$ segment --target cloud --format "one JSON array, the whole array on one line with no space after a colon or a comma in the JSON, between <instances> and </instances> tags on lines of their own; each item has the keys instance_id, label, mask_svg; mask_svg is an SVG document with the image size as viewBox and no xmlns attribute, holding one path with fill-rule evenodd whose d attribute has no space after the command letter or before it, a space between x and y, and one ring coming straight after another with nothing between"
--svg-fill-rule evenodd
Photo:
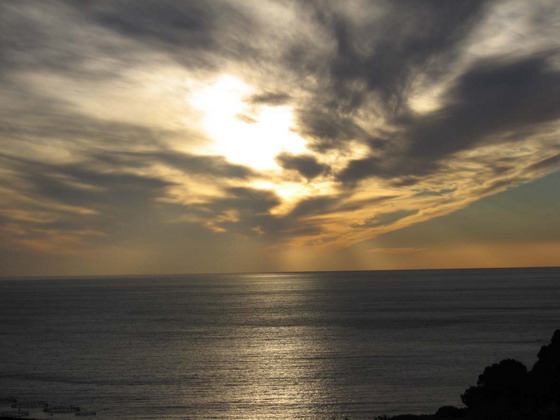
<instances>
[{"instance_id":1,"label":"cloud","mask_svg":"<svg viewBox=\"0 0 560 420\"><path fill-rule=\"evenodd\" d=\"M96 25L92 25L89 18L83 14L77 3L70 0L54 0L50 2L42 2L31 0L26 0L16 3L3 1L0 7L0 16L2 16L2 28L0 32L0 61L3 71L0 78L8 77L13 73L49 72L68 77L79 77L83 80L101 80L111 77L116 77L126 69L146 62L147 57L137 53L144 49L132 40L112 36L106 31L101 31Z\"/></svg>"},{"instance_id":2,"label":"cloud","mask_svg":"<svg viewBox=\"0 0 560 420\"><path fill-rule=\"evenodd\" d=\"M328 171L329 167L326 165L319 163L312 155L292 155L285 153L278 155L276 159L283 168L286 169L296 170L298 172L304 177L308 179L312 179Z\"/></svg>"},{"instance_id":3,"label":"cloud","mask_svg":"<svg viewBox=\"0 0 560 420\"><path fill-rule=\"evenodd\" d=\"M322 152L331 149L341 147L344 143L354 139L368 139L368 133L362 128L351 118L334 110L325 111L327 110L315 109L312 105L299 113L298 127L304 135L308 136L313 140L312 145L313 149Z\"/></svg>"},{"instance_id":4,"label":"cloud","mask_svg":"<svg viewBox=\"0 0 560 420\"><path fill-rule=\"evenodd\" d=\"M224 190L224 195L216 198L210 199L206 202L192 205L183 210L187 220L198 220L205 224L210 229L221 232L231 231L253 236L268 233L274 228L275 218L270 214L270 210L279 205L281 201L273 192L245 187L231 187Z\"/></svg>"},{"instance_id":5,"label":"cloud","mask_svg":"<svg viewBox=\"0 0 560 420\"><path fill-rule=\"evenodd\" d=\"M190 0L93 1L89 2L28 0L0 3L0 90L0 120L3 244L33 249L70 249L114 243L150 243L157 242L196 247L197 237L229 244L245 241L255 248L269 246L331 246L346 247L387 232L457 211L484 197L542 177L558 168L558 133L560 114L560 73L557 36L558 6L545 1L471 1L458 4L443 0L411 1L284 1ZM256 143L278 151L267 170L241 164L230 155L249 126ZM262 119L267 115L282 115L283 121L268 132ZM278 139L283 132L301 146L293 151Z\"/></svg>"},{"instance_id":6,"label":"cloud","mask_svg":"<svg viewBox=\"0 0 560 420\"><path fill-rule=\"evenodd\" d=\"M551 54L538 54L520 59L487 59L478 63L461 76L455 85L451 89L446 100L448 104L444 109L420 120L411 130L412 143L407 154L438 158L470 147L484 141L501 141L501 137L490 137L494 134L507 130L521 129L525 126L556 120L560 115L560 72L550 69L549 59Z\"/></svg>"},{"instance_id":7,"label":"cloud","mask_svg":"<svg viewBox=\"0 0 560 420\"><path fill-rule=\"evenodd\" d=\"M560 162L560 154L558 154L551 157L546 158L538 162L531 165L530 169L536 170L543 169L550 169L559 166Z\"/></svg>"},{"instance_id":8,"label":"cloud","mask_svg":"<svg viewBox=\"0 0 560 420\"><path fill-rule=\"evenodd\" d=\"M374 176L389 178L412 175L422 176L438 170L440 161L462 151L493 143L510 143L524 140L532 134L530 130L541 130L540 125L560 118L560 72L550 69L550 53L541 53L532 56L515 59L493 58L478 62L460 76L447 93L442 108L424 115L413 116L404 122L402 130L398 135L402 143L399 151L392 150L390 157L374 156L352 161L338 176L342 182L351 182ZM500 135L509 131L529 129L525 136L513 137Z\"/></svg>"},{"instance_id":9,"label":"cloud","mask_svg":"<svg viewBox=\"0 0 560 420\"><path fill-rule=\"evenodd\" d=\"M175 184L155 177L147 176L123 171L117 172L108 172L92 167L87 167L87 164L60 164L56 165L20 158L3 158L11 161L10 166L20 174L23 186L37 199L53 200L71 206L80 206L95 211L107 208L133 208L148 205L167 188Z\"/></svg>"},{"instance_id":10,"label":"cloud","mask_svg":"<svg viewBox=\"0 0 560 420\"><path fill-rule=\"evenodd\" d=\"M477 22L476 17L483 12L484 1L474 1L457 5L442 1L428 1L421 4L413 1L385 2L359 3L361 7L355 13L363 13L364 18L359 24L338 7L317 9L317 15L326 30L332 34L335 42L335 55L329 62L329 75L332 79L333 88L340 93L341 87L352 96L348 98L349 104L360 104L360 96L371 91L378 92L385 104L393 105L401 102L411 78L425 66L437 64L437 59L456 48L464 39L466 35ZM354 88L356 81L364 83L358 89Z\"/></svg>"},{"instance_id":11,"label":"cloud","mask_svg":"<svg viewBox=\"0 0 560 420\"><path fill-rule=\"evenodd\" d=\"M116 164L121 164L135 167L152 165L155 163L161 163L177 169L186 174L195 176L202 175L210 177L237 178L244 179L256 176L256 172L248 167L227 162L223 156L213 156L197 155L162 149L151 152L128 152L115 153L105 156L101 154L95 157L100 160L111 160Z\"/></svg>"},{"instance_id":12,"label":"cloud","mask_svg":"<svg viewBox=\"0 0 560 420\"><path fill-rule=\"evenodd\" d=\"M308 198L299 202L291 211L288 216L292 218L299 218L303 216L315 215L319 214L323 214L333 210L339 203L340 199L335 196L324 196L320 197L316 197Z\"/></svg>"},{"instance_id":13,"label":"cloud","mask_svg":"<svg viewBox=\"0 0 560 420\"><path fill-rule=\"evenodd\" d=\"M364 229L378 227L385 225L394 223L406 217L417 214L419 210L399 210L393 212L380 214L373 217L367 219L362 223L351 226L358 229Z\"/></svg>"},{"instance_id":14,"label":"cloud","mask_svg":"<svg viewBox=\"0 0 560 420\"><path fill-rule=\"evenodd\" d=\"M425 250L424 248L373 248L368 250L369 253L391 254L399 255L404 254L408 254L421 252Z\"/></svg>"},{"instance_id":15,"label":"cloud","mask_svg":"<svg viewBox=\"0 0 560 420\"><path fill-rule=\"evenodd\" d=\"M331 47L328 54L315 56L311 51L306 55L315 60L309 67L300 71L305 74L312 68L318 81L310 99L299 111L300 130L314 139L313 147L319 151L334 147L341 148L350 138L367 142L377 137L384 119L391 119L407 105L408 96L419 79L427 81L435 78L454 62L470 31L479 23L478 19L484 11L486 1L476 1L465 3L459 6L440 1L414 2L380 2L353 2L343 8L335 2L322 3L317 8L315 2L307 5L320 28L320 33L328 42ZM306 52L288 56L288 67L297 69L302 55L311 50L316 50L317 46L303 43L299 48Z\"/></svg>"},{"instance_id":16,"label":"cloud","mask_svg":"<svg viewBox=\"0 0 560 420\"><path fill-rule=\"evenodd\" d=\"M83 164L54 165L28 159L3 157L4 167L8 167L17 174L10 186L3 191L3 210L0 214L4 226L11 228L4 231L3 239L14 246L28 247L32 249L66 253L78 251L82 247L86 247L114 239L118 232L127 226L157 215L157 199L165 194L166 189L174 185L170 182L148 176L124 172L108 172Z\"/></svg>"},{"instance_id":17,"label":"cloud","mask_svg":"<svg viewBox=\"0 0 560 420\"><path fill-rule=\"evenodd\" d=\"M249 103L261 105L263 104L275 106L280 105L286 104L290 100L290 96L288 94L281 92L266 92L254 95L247 99Z\"/></svg>"},{"instance_id":18,"label":"cloud","mask_svg":"<svg viewBox=\"0 0 560 420\"><path fill-rule=\"evenodd\" d=\"M171 0L139 0L132 3L124 0L91 2L86 5L69 0L65 0L87 21L94 26L101 27L137 44L136 48L155 51L188 68L205 71L215 70L229 60L247 59L258 55L257 46L251 34L263 31L253 11L241 2L220 0L215 2L209 2L201 0L189 0L178 2Z\"/></svg>"}]
</instances>

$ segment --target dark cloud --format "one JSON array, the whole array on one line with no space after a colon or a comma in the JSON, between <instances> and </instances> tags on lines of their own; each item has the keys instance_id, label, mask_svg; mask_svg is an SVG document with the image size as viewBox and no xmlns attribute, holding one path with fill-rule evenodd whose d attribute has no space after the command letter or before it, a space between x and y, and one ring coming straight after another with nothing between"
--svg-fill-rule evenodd
<instances>
[{"instance_id":1,"label":"dark cloud","mask_svg":"<svg viewBox=\"0 0 560 420\"><path fill-rule=\"evenodd\" d=\"M286 103L291 99L290 95L283 92L263 92L265 93L260 93L247 98L247 102L254 104L260 105L264 105L277 106L282 105Z\"/></svg>"},{"instance_id":2,"label":"dark cloud","mask_svg":"<svg viewBox=\"0 0 560 420\"><path fill-rule=\"evenodd\" d=\"M312 139L311 147L320 152L339 147L349 140L359 139L363 140L368 138L369 134L363 129L350 117L342 114L335 110L316 109L316 105L309 104L308 106L298 112L298 127L304 136Z\"/></svg>"},{"instance_id":3,"label":"dark cloud","mask_svg":"<svg viewBox=\"0 0 560 420\"><path fill-rule=\"evenodd\" d=\"M214 177L247 179L258 175L251 169L244 166L230 163L222 156L217 156L197 155L168 150L163 149L150 152L123 152L108 154L98 154L94 155L97 160L102 161L111 161L115 164L119 164L132 167L139 167L152 165L155 163L161 163L179 170L189 175L201 175Z\"/></svg>"},{"instance_id":4,"label":"dark cloud","mask_svg":"<svg viewBox=\"0 0 560 420\"><path fill-rule=\"evenodd\" d=\"M379 177L383 178L392 176L393 174L388 171L383 165L383 160L377 157L369 157L367 158L359 159L351 161L345 169L338 174L338 180L346 183L353 182L370 177Z\"/></svg>"},{"instance_id":5,"label":"dark cloud","mask_svg":"<svg viewBox=\"0 0 560 420\"><path fill-rule=\"evenodd\" d=\"M90 17L84 13L84 3L71 0L54 0L47 2L40 2L32 0L24 0L16 2L0 2L0 80L14 74L18 75L22 72L46 72L86 80L105 80L109 78L119 78L125 70L146 61L140 52L145 52L145 48L108 35L92 25ZM96 2L88 2L89 6Z\"/></svg>"},{"instance_id":6,"label":"dark cloud","mask_svg":"<svg viewBox=\"0 0 560 420\"><path fill-rule=\"evenodd\" d=\"M218 24L218 17L215 11L215 5L209 5L207 1L191 0L179 2L163 0L153 1L136 1L132 2L124 0L106 1L93 1L86 5L78 6L94 17L96 21L105 26L131 36L170 44L189 45L193 48L211 48L214 43L211 35L212 29Z\"/></svg>"},{"instance_id":7,"label":"dark cloud","mask_svg":"<svg viewBox=\"0 0 560 420\"><path fill-rule=\"evenodd\" d=\"M18 171L20 175L30 187L35 197L57 202L68 205L84 207L91 210L102 211L110 209L129 209L153 204L155 198L163 196L165 189L175 184L158 178L119 171L104 172L81 163L69 164L49 164L21 158L6 158L12 162L10 166Z\"/></svg>"},{"instance_id":8,"label":"dark cloud","mask_svg":"<svg viewBox=\"0 0 560 420\"><path fill-rule=\"evenodd\" d=\"M257 215L267 214L274 207L280 204L279 198L272 191L241 187L234 187L225 189L226 197L218 199L205 207L213 209L214 210L229 209L248 211Z\"/></svg>"},{"instance_id":9,"label":"dark cloud","mask_svg":"<svg viewBox=\"0 0 560 420\"><path fill-rule=\"evenodd\" d=\"M0 241L11 241L13 245L22 244L33 249L69 252L82 246L84 242L91 244L111 243L121 236L133 237L150 225L164 223L175 211L173 205L159 202L174 183L154 177L128 172L123 168L114 168L110 171L103 170L86 162L70 164L51 164L33 160L3 156L0 160L5 168L9 168L16 176L4 191L4 208L0 215L3 226L12 226Z\"/></svg>"},{"instance_id":10,"label":"dark cloud","mask_svg":"<svg viewBox=\"0 0 560 420\"><path fill-rule=\"evenodd\" d=\"M333 210L338 204L340 200L340 197L334 196L326 196L322 197L314 197L305 199L299 202L286 217L294 220L306 216L318 215L327 213Z\"/></svg>"},{"instance_id":11,"label":"dark cloud","mask_svg":"<svg viewBox=\"0 0 560 420\"><path fill-rule=\"evenodd\" d=\"M183 171L188 174L201 174L219 177L232 178L248 178L252 176L256 176L255 172L249 168L244 166L230 163L222 156L208 156L196 155L170 151L166 152L154 153L151 154L147 153L143 155L149 159L158 160Z\"/></svg>"},{"instance_id":12,"label":"dark cloud","mask_svg":"<svg viewBox=\"0 0 560 420\"><path fill-rule=\"evenodd\" d=\"M186 0L179 2L172 0L138 0L134 1L120 0L96 0L85 5L81 2L77 3L69 0L89 19L95 23L134 40L140 41L151 48L168 55L179 62L194 68L211 68L217 65L216 61L220 61L228 56L233 57L240 57L247 54L251 48L246 34L251 33L251 29L254 25L250 17L240 8L227 1ZM244 28L242 33L239 28Z\"/></svg>"},{"instance_id":13,"label":"dark cloud","mask_svg":"<svg viewBox=\"0 0 560 420\"><path fill-rule=\"evenodd\" d=\"M244 187L230 187L223 190L224 195L200 204L195 204L188 206L183 209L185 215L200 217L207 221L209 225L226 231L257 236L264 233L271 233L278 229L275 217L270 214L270 210L282 203L276 194L270 191Z\"/></svg>"},{"instance_id":14,"label":"dark cloud","mask_svg":"<svg viewBox=\"0 0 560 420\"><path fill-rule=\"evenodd\" d=\"M381 196L364 200L346 201L350 196L346 191L340 193L331 195L307 198L300 201L290 212L283 216L275 217L273 223L270 224L270 232L279 237L290 238L298 235L317 234L321 233L325 230L320 220L315 219L315 216L319 216L341 212L348 212L373 206L382 204L396 197L397 196Z\"/></svg>"},{"instance_id":15,"label":"dark cloud","mask_svg":"<svg viewBox=\"0 0 560 420\"><path fill-rule=\"evenodd\" d=\"M370 157L352 161L337 177L344 182L354 182L368 177L393 178L401 176L420 176L430 174L440 167L441 161L460 151L476 148L481 145L510 141L521 141L540 129L539 125L560 119L560 72L552 68L550 63L551 53L544 53L516 59L493 58L483 60L475 64L459 77L448 93L441 109L424 115L416 115L404 120L401 133L401 149L390 150L386 155ZM525 136L499 136L513 130L525 130Z\"/></svg>"},{"instance_id":16,"label":"dark cloud","mask_svg":"<svg viewBox=\"0 0 560 420\"><path fill-rule=\"evenodd\" d=\"M362 223L351 226L357 229L364 229L383 226L394 223L406 217L417 214L419 210L400 210L392 212L379 214L371 218L367 219Z\"/></svg>"},{"instance_id":17,"label":"dark cloud","mask_svg":"<svg viewBox=\"0 0 560 420\"><path fill-rule=\"evenodd\" d=\"M17 4L10 2L0 2L0 64L3 70L0 74L5 75L5 71L15 70L33 65L39 68L49 68L53 70L62 70L69 58L66 54L65 48L55 48L55 35L48 30L48 24L42 24L35 19L36 14L30 12L42 12L43 15L49 12L49 8L30 1L22 1ZM79 55L72 55L72 60L77 60Z\"/></svg>"},{"instance_id":18,"label":"dark cloud","mask_svg":"<svg viewBox=\"0 0 560 420\"><path fill-rule=\"evenodd\" d=\"M45 141L50 138L60 142L66 142L69 148L77 148L81 146L91 146L101 149L110 149L114 150L132 148L160 147L164 139L171 134L171 130L151 128L122 122L98 120L70 112L66 113L49 113L43 111L34 115L23 115L19 118L10 118L3 121L0 115L0 134L7 135L14 139Z\"/></svg>"},{"instance_id":19,"label":"dark cloud","mask_svg":"<svg viewBox=\"0 0 560 420\"><path fill-rule=\"evenodd\" d=\"M358 134L362 131L355 119L355 112L366 105L376 117L391 116L404 104L410 87L419 74L426 78L437 78L454 59L461 42L476 24L484 9L485 1L470 1L457 4L440 0L420 1L388 1L360 3L360 15L364 18L357 23L334 2L312 2L306 3L311 13L322 27L324 32L334 43L334 49L326 62L317 63L313 68L320 80L319 88L307 106L299 110L301 130L318 141L317 148L331 147L349 138L364 139ZM289 67L297 68L300 55L288 55ZM301 69L305 74L309 69Z\"/></svg>"},{"instance_id":20,"label":"dark cloud","mask_svg":"<svg viewBox=\"0 0 560 420\"><path fill-rule=\"evenodd\" d=\"M288 213L284 215L274 215L269 212L281 203L280 198L270 191L248 188L228 188L224 190L225 196L217 198L203 204L189 206L183 209L186 214L202 217L209 221L211 225L227 231L252 236L259 236L264 235L267 241L273 241L282 242L301 235L318 235L324 231L321 221L312 219L315 216L327 214L339 206L340 197L336 196L314 197L302 200Z\"/></svg>"},{"instance_id":21,"label":"dark cloud","mask_svg":"<svg viewBox=\"0 0 560 420\"><path fill-rule=\"evenodd\" d=\"M388 202L399 197L395 195L383 195L381 196L377 196L370 198L350 201L341 203L337 206L337 210L342 211L352 211Z\"/></svg>"},{"instance_id":22,"label":"dark cloud","mask_svg":"<svg viewBox=\"0 0 560 420\"><path fill-rule=\"evenodd\" d=\"M544 169L549 169L556 168L560 166L560 154L557 154L557 155L544 159L532 165L531 165L530 169L537 169L535 170Z\"/></svg>"},{"instance_id":23,"label":"dark cloud","mask_svg":"<svg viewBox=\"0 0 560 420\"><path fill-rule=\"evenodd\" d=\"M329 167L326 165L319 162L312 155L294 155L286 153L283 153L277 156L276 160L284 169L295 170L304 177L310 180L329 171Z\"/></svg>"},{"instance_id":24,"label":"dark cloud","mask_svg":"<svg viewBox=\"0 0 560 420\"><path fill-rule=\"evenodd\" d=\"M387 103L399 103L414 73L427 70L423 66L434 65L433 61L457 46L476 22L476 17L480 15L484 1L472 1L452 4L444 0L433 0L421 2L412 1L382 2L385 8L383 18L355 31L355 26L335 16L331 22L337 45L337 55L332 63L331 72L337 82L347 82L351 80L365 80L368 89L377 91ZM360 36L369 33L374 40L372 47L365 54L360 51Z\"/></svg>"},{"instance_id":25,"label":"dark cloud","mask_svg":"<svg viewBox=\"0 0 560 420\"><path fill-rule=\"evenodd\" d=\"M391 180L391 184L395 186L411 186L417 184L420 180L419 176L426 175L437 169L437 162L396 154L380 157L374 156L350 161L347 167L342 170L337 176L339 181L349 184L353 184L365 178L376 177ZM415 176L408 175L413 173Z\"/></svg>"},{"instance_id":26,"label":"dark cloud","mask_svg":"<svg viewBox=\"0 0 560 420\"><path fill-rule=\"evenodd\" d=\"M427 190L416 193L416 196L421 197L439 197L451 194L457 190L453 188L451 189L444 189L437 191L431 191Z\"/></svg>"},{"instance_id":27,"label":"dark cloud","mask_svg":"<svg viewBox=\"0 0 560 420\"><path fill-rule=\"evenodd\" d=\"M410 130L411 144L407 154L415 156L429 156L434 160L471 147L481 142L496 141L489 136L503 131L517 129L526 126L555 120L560 117L560 72L550 68L549 59L551 54L539 54L521 59L488 59L476 64L461 76L448 95L447 101L448 105L441 110L414 122Z\"/></svg>"},{"instance_id":28,"label":"dark cloud","mask_svg":"<svg viewBox=\"0 0 560 420\"><path fill-rule=\"evenodd\" d=\"M513 179L505 178L507 179L499 179L490 183L491 184L481 188L476 191L482 196L502 191L517 184L517 180Z\"/></svg>"},{"instance_id":29,"label":"dark cloud","mask_svg":"<svg viewBox=\"0 0 560 420\"><path fill-rule=\"evenodd\" d=\"M160 163L175 167L189 175L200 175L204 177L246 178L252 172L241 166L228 164L222 157L198 156L167 152L148 153L134 153L92 154L80 162L70 163L48 163L17 157L1 155L0 162L15 174L17 181L9 187L16 195L30 198L24 206L20 205L16 212L8 212L4 218L7 224L15 222L23 233L17 235L19 240L36 240L49 241L65 232L79 237L82 231L97 232L96 241L111 241L122 235L133 235L135 231L149 233L150 226L157 226L186 215L192 215L212 225L229 231L256 235L259 229L274 230L274 219L268 212L281 202L273 193L249 188L224 188L223 196L202 204L178 204L160 201L169 196L169 189L178 185L161 177L138 174L138 170L146 166ZM237 215L234 222L229 217L232 211ZM30 215L21 220L22 212Z\"/></svg>"}]
</instances>

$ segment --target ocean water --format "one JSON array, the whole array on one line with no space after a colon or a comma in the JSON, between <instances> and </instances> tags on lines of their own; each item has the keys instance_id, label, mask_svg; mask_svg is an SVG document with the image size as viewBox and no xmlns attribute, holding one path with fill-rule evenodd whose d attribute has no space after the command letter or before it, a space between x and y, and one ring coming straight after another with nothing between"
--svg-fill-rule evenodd
<instances>
[{"instance_id":1,"label":"ocean water","mask_svg":"<svg viewBox=\"0 0 560 420\"><path fill-rule=\"evenodd\" d=\"M44 400L53 405L78 405L84 410L95 410L99 419L328 419L347 416L352 419L372 419L375 415L432 412L444 404L460 405L460 393L474 383L485 366L512 357L532 366L540 349L560 326L560 268L529 269L388 271L370 272L319 272L266 274L206 275L0 280L0 398L12 396L22 401ZM65 419L76 418L74 414L44 415L32 410L35 418Z\"/></svg>"}]
</instances>

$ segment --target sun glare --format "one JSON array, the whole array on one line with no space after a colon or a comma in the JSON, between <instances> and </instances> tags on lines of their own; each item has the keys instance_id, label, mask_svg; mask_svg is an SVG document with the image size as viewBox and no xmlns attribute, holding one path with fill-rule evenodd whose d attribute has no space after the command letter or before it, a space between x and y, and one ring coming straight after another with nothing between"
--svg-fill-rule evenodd
<instances>
[{"instance_id":1,"label":"sun glare","mask_svg":"<svg viewBox=\"0 0 560 420\"><path fill-rule=\"evenodd\" d=\"M249 166L258 170L273 170L279 168L275 160L276 156L283 152L298 154L306 151L306 141L291 130L293 123L293 109L288 106L253 105L246 100L254 91L249 85L232 76L223 76L211 85L200 90L191 97L191 104L202 113L202 121L205 131L214 142L200 152L207 154L215 154L224 156L230 162Z\"/></svg>"}]
</instances>

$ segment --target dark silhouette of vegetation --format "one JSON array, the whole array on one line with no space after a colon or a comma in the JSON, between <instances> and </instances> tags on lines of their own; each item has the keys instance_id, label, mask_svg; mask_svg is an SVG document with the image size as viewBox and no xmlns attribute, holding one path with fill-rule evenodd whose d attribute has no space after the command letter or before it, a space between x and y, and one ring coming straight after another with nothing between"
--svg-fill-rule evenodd
<instances>
[{"instance_id":1,"label":"dark silhouette of vegetation","mask_svg":"<svg viewBox=\"0 0 560 420\"><path fill-rule=\"evenodd\" d=\"M511 359L507 359L486 368L479 378L476 386L470 386L461 397L462 402L472 411L482 414L488 414L495 418L499 416L508 416L512 413L517 412L526 406L529 395L528 391L529 385L527 368L521 362Z\"/></svg>"},{"instance_id":2,"label":"dark silhouette of vegetation","mask_svg":"<svg viewBox=\"0 0 560 420\"><path fill-rule=\"evenodd\" d=\"M538 354L538 359L530 372L521 362L511 359L507 359L487 367L479 377L476 386L469 387L460 397L466 408L459 408L451 406L441 407L434 415L402 415L391 417L384 416L375 418L379 420L445 420L452 419L475 420L556 420L560 419L560 330L556 330L550 343L542 347Z\"/></svg>"}]
</instances>

